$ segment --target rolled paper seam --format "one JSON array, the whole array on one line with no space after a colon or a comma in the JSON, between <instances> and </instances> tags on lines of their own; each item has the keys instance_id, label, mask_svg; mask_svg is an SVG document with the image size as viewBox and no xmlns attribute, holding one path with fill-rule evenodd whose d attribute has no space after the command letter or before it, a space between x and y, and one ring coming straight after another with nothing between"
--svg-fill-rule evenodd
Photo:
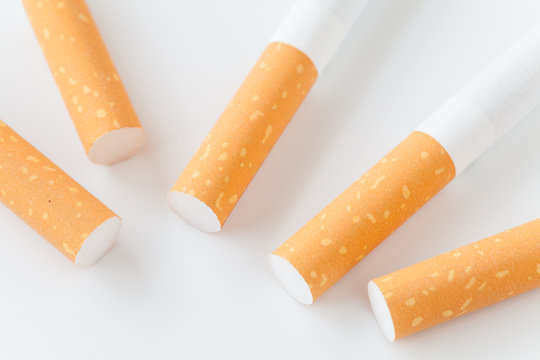
<instances>
[{"instance_id":1,"label":"rolled paper seam","mask_svg":"<svg viewBox=\"0 0 540 360\"><path fill-rule=\"evenodd\" d=\"M373 280L368 284L368 291L372 307L385 336L391 341L398 339L506 299L540 286L540 249L538 240L540 236L540 219L538 219L479 241L448 252Z\"/></svg>"},{"instance_id":2,"label":"rolled paper seam","mask_svg":"<svg viewBox=\"0 0 540 360\"><path fill-rule=\"evenodd\" d=\"M317 78L317 70L309 58L299 50L287 44L276 42L269 44L241 86L177 181L168 195L168 200L172 209L191 224L205 231L219 231L248 185L297 110Z\"/></svg>"},{"instance_id":3,"label":"rolled paper seam","mask_svg":"<svg viewBox=\"0 0 540 360\"><path fill-rule=\"evenodd\" d=\"M54 1L22 0L29 18L41 47L85 150L92 161L101 164L111 164L132 156L144 143L145 135L131 102L84 0Z\"/></svg>"},{"instance_id":4,"label":"rolled paper seam","mask_svg":"<svg viewBox=\"0 0 540 360\"><path fill-rule=\"evenodd\" d=\"M81 266L91 265L102 257L114 243L120 226L120 218L42 154L0 120L0 201L72 261Z\"/></svg>"},{"instance_id":5,"label":"rolled paper seam","mask_svg":"<svg viewBox=\"0 0 540 360\"><path fill-rule=\"evenodd\" d=\"M452 160L444 148L426 133L414 132L319 213L271 255L271 265L278 279L290 294L303 303L310 304L361 260L448 183L454 178L455 172Z\"/></svg>"},{"instance_id":6,"label":"rolled paper seam","mask_svg":"<svg viewBox=\"0 0 540 360\"><path fill-rule=\"evenodd\" d=\"M278 28L271 38L271 42L280 42L288 44L301 51L310 58L320 73L324 70L345 38L350 28L368 0L302 0L295 2Z\"/></svg>"},{"instance_id":7,"label":"rolled paper seam","mask_svg":"<svg viewBox=\"0 0 540 360\"><path fill-rule=\"evenodd\" d=\"M443 145L453 159L458 174L530 112L540 103L540 48L540 26L538 24L457 93L446 101L437 111L420 126L417 130L427 133Z\"/></svg>"}]
</instances>

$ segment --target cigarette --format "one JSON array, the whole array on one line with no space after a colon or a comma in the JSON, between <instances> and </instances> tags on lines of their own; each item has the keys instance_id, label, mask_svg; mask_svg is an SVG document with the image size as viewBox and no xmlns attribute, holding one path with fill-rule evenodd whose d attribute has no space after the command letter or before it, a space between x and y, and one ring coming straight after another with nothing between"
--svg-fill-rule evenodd
<instances>
[{"instance_id":1,"label":"cigarette","mask_svg":"<svg viewBox=\"0 0 540 360\"><path fill-rule=\"evenodd\" d=\"M331 0L325 1L297 1L275 33L265 50L168 194L169 206L184 220L203 231L215 232L220 230L254 176L315 82L334 54L346 35L350 26L366 1Z\"/></svg>"},{"instance_id":2,"label":"cigarette","mask_svg":"<svg viewBox=\"0 0 540 360\"><path fill-rule=\"evenodd\" d=\"M310 304L361 260L465 168L540 103L540 26L537 26L455 95L450 98L409 136L276 250L270 257L270 263L278 280L291 295L303 304Z\"/></svg>"},{"instance_id":3,"label":"cigarette","mask_svg":"<svg viewBox=\"0 0 540 360\"><path fill-rule=\"evenodd\" d=\"M113 245L120 226L120 218L53 163L35 148L0 120L0 201L48 241L76 265L83 266L91 265L101 258Z\"/></svg>"},{"instance_id":4,"label":"cigarette","mask_svg":"<svg viewBox=\"0 0 540 360\"><path fill-rule=\"evenodd\" d=\"M540 268L538 240L540 236L540 219L538 219L479 241L432 258L370 281L368 285L368 293L373 311L384 335L390 342L398 339L525 292L540 286Z\"/></svg>"},{"instance_id":5,"label":"cigarette","mask_svg":"<svg viewBox=\"0 0 540 360\"><path fill-rule=\"evenodd\" d=\"M47 1L33 0L22 0L29 18L41 47L84 148L91 161L100 164L112 164L132 156L144 143L145 135L131 102L84 0Z\"/></svg>"}]
</instances>

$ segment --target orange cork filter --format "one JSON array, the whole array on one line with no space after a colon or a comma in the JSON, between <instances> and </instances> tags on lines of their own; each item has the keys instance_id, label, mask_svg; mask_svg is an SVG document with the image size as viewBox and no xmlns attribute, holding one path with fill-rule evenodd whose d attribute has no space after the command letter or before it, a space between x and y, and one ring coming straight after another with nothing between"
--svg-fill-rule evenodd
<instances>
[{"instance_id":1,"label":"orange cork filter","mask_svg":"<svg viewBox=\"0 0 540 360\"><path fill-rule=\"evenodd\" d=\"M91 265L103 256L113 244L120 226L120 219L109 209L4 123L0 120L0 201L41 235L73 262L82 266Z\"/></svg>"},{"instance_id":2,"label":"orange cork filter","mask_svg":"<svg viewBox=\"0 0 540 360\"><path fill-rule=\"evenodd\" d=\"M219 231L248 185L295 113L317 78L317 71L309 58L295 47L279 42L272 42L268 46L179 178L167 196L171 208L187 221L200 229L212 232Z\"/></svg>"},{"instance_id":3,"label":"orange cork filter","mask_svg":"<svg viewBox=\"0 0 540 360\"><path fill-rule=\"evenodd\" d=\"M367 287L373 311L385 336L392 341L498 302L540 286L540 219L538 219L482 240L424 261L371 281Z\"/></svg>"},{"instance_id":4,"label":"orange cork filter","mask_svg":"<svg viewBox=\"0 0 540 360\"><path fill-rule=\"evenodd\" d=\"M63 1L43 0L22 0L29 18L41 47L85 150L92 161L101 164L111 164L132 156L144 143L145 135L140 123L107 50L84 0L67 0Z\"/></svg>"},{"instance_id":5,"label":"orange cork filter","mask_svg":"<svg viewBox=\"0 0 540 360\"><path fill-rule=\"evenodd\" d=\"M270 257L270 263L278 279L293 297L305 304L311 304L315 300L394 231L449 182L455 177L455 169L452 160L443 147L431 137L423 132L415 131L340 195L281 246Z\"/></svg>"}]
</instances>

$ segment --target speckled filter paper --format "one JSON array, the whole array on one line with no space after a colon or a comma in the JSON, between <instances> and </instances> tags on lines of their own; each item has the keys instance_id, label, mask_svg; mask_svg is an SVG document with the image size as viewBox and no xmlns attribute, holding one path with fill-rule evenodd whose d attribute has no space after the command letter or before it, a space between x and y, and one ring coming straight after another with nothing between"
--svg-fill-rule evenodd
<instances>
[{"instance_id":1,"label":"speckled filter paper","mask_svg":"<svg viewBox=\"0 0 540 360\"><path fill-rule=\"evenodd\" d=\"M84 0L22 0L29 18L41 47L85 150L87 154L97 139L111 131L123 128L142 128L140 123L87 6Z\"/></svg>"},{"instance_id":2,"label":"speckled filter paper","mask_svg":"<svg viewBox=\"0 0 540 360\"><path fill-rule=\"evenodd\" d=\"M390 311L394 326L396 339L400 338L498 302L540 286L540 219L539 219L476 242L373 280L383 294Z\"/></svg>"},{"instance_id":3,"label":"speckled filter paper","mask_svg":"<svg viewBox=\"0 0 540 360\"><path fill-rule=\"evenodd\" d=\"M222 226L246 188L297 110L317 78L317 71L310 59L303 53L294 47L280 42L272 42L267 47L192 159L179 177L171 191L183 192L195 197L212 209Z\"/></svg>"},{"instance_id":4,"label":"speckled filter paper","mask_svg":"<svg viewBox=\"0 0 540 360\"><path fill-rule=\"evenodd\" d=\"M0 201L35 230L73 262L86 239L94 230L107 220L116 216L113 212L26 141L0 120Z\"/></svg>"},{"instance_id":5,"label":"speckled filter paper","mask_svg":"<svg viewBox=\"0 0 540 360\"><path fill-rule=\"evenodd\" d=\"M443 147L427 134L415 131L340 195L276 250L274 254L288 261L300 274L309 286L314 301L386 238L449 182L455 177L455 170L452 160Z\"/></svg>"}]
</instances>

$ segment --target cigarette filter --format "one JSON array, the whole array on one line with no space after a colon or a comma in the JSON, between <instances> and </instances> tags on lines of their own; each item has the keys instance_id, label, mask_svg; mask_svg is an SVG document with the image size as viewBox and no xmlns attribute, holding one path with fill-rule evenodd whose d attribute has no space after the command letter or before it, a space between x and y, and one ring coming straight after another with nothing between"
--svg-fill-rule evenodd
<instances>
[{"instance_id":1,"label":"cigarette filter","mask_svg":"<svg viewBox=\"0 0 540 360\"><path fill-rule=\"evenodd\" d=\"M372 309L386 338L392 341L498 302L540 286L540 219L514 228L477 242L429 259L368 282L368 291Z\"/></svg>"},{"instance_id":2,"label":"cigarette filter","mask_svg":"<svg viewBox=\"0 0 540 360\"><path fill-rule=\"evenodd\" d=\"M87 191L4 123L0 120L0 201L47 240L74 263L83 266L91 265L102 257L113 244L120 226L120 218Z\"/></svg>"},{"instance_id":3,"label":"cigarette filter","mask_svg":"<svg viewBox=\"0 0 540 360\"><path fill-rule=\"evenodd\" d=\"M365 1L328 0L296 2L255 65L194 156L182 173L168 195L168 201L172 209L185 220L201 230L212 232L220 230L239 199L311 88L319 74L330 60Z\"/></svg>"},{"instance_id":4,"label":"cigarette filter","mask_svg":"<svg viewBox=\"0 0 540 360\"><path fill-rule=\"evenodd\" d=\"M85 150L92 161L99 164L111 164L130 157L144 144L145 135L134 109L84 0L23 0L29 18L50 68Z\"/></svg>"},{"instance_id":5,"label":"cigarette filter","mask_svg":"<svg viewBox=\"0 0 540 360\"><path fill-rule=\"evenodd\" d=\"M270 257L270 262L277 278L293 297L303 303L310 304L346 273L465 168L536 106L540 101L540 25L512 47L502 56L446 102L414 132L276 250Z\"/></svg>"}]
</instances>

